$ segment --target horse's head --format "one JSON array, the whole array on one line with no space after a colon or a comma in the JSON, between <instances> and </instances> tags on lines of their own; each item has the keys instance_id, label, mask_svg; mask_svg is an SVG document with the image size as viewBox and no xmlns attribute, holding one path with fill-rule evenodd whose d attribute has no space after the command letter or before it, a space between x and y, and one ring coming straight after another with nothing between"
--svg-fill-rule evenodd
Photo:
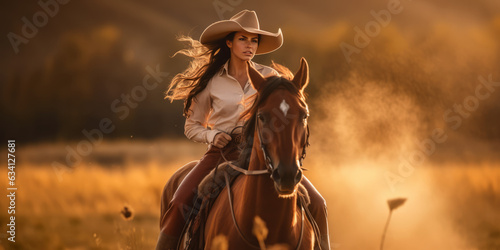
<instances>
[{"instance_id":1,"label":"horse's head","mask_svg":"<svg viewBox=\"0 0 500 250\"><path fill-rule=\"evenodd\" d=\"M261 161L265 162L273 180L278 194L283 197L294 195L298 184L302 178L302 161L305 156L305 149L308 144L308 129L307 120L309 113L303 92L309 81L309 71L307 61L302 57L300 68L292 79L287 79L283 77L273 77L265 78L253 68L249 66L249 76L252 84L258 93L254 105L250 111L250 117L247 125L246 138L253 137L252 147Z\"/></svg>"}]
</instances>

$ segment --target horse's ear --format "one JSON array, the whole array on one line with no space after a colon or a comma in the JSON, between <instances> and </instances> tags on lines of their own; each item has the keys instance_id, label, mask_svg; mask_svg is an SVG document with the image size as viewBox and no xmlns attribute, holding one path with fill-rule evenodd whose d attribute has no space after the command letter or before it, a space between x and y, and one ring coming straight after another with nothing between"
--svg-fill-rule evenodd
<instances>
[{"instance_id":1,"label":"horse's ear","mask_svg":"<svg viewBox=\"0 0 500 250\"><path fill-rule=\"evenodd\" d=\"M307 61L303 57L301 58L300 67L298 71L295 75L292 81L301 92L303 91L308 84L309 82L309 67Z\"/></svg>"},{"instance_id":2,"label":"horse's ear","mask_svg":"<svg viewBox=\"0 0 500 250\"><path fill-rule=\"evenodd\" d=\"M265 79L263 75L258 72L255 68L251 66L249 62L247 62L248 71L248 75L251 82L255 90L259 91L260 88L264 85Z\"/></svg>"}]
</instances>

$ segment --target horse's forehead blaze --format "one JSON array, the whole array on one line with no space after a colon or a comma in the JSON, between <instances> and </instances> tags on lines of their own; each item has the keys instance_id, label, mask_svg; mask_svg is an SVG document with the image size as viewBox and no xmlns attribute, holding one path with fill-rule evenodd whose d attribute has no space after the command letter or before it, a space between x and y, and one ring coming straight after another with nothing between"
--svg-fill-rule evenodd
<instances>
[{"instance_id":1,"label":"horse's forehead blaze","mask_svg":"<svg viewBox=\"0 0 500 250\"><path fill-rule=\"evenodd\" d=\"M263 109L274 110L272 109L277 109L277 110L285 115L293 113L302 106L295 96L294 96L286 90L277 90L269 96L267 101L266 102L263 107Z\"/></svg>"},{"instance_id":2,"label":"horse's forehead blaze","mask_svg":"<svg viewBox=\"0 0 500 250\"><path fill-rule=\"evenodd\" d=\"M290 106L286 101L284 98L280 104L279 108L283 113L286 118L288 111L290 107Z\"/></svg>"}]
</instances>

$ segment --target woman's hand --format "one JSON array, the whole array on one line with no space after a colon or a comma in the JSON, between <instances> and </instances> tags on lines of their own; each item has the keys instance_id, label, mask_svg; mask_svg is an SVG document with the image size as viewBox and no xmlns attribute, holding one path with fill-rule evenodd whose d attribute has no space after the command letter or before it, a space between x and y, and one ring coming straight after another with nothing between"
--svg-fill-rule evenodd
<instances>
[{"instance_id":1,"label":"woman's hand","mask_svg":"<svg viewBox=\"0 0 500 250\"><path fill-rule=\"evenodd\" d=\"M217 136L214 137L213 144L215 146L222 149L223 148L231 141L231 136L226 133L222 132L219 133L215 135Z\"/></svg>"}]
</instances>

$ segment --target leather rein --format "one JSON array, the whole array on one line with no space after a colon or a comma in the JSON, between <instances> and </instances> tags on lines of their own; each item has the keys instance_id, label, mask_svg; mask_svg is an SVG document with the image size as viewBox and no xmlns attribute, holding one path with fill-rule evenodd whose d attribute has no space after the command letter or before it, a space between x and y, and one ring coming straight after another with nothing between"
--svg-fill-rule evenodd
<instances>
[{"instance_id":1,"label":"leather rein","mask_svg":"<svg viewBox=\"0 0 500 250\"><path fill-rule=\"evenodd\" d=\"M262 152L265 159L266 170L250 170L244 169L234 164L226 159L222 150L220 150L222 157L225 162L221 164L226 164L235 170L240 172L245 175L255 175L270 174L272 177L272 173L275 169L270 158L264 143L262 137L259 124L259 117L256 117L256 124L255 124L260 143L260 148ZM319 229L312 216L307 208L306 202L302 196L298 196L301 210L301 230L299 238L297 245L294 249L299 249L302 243L304 231L304 225L305 215L307 215L312 224L318 241L319 233ZM249 241L243 234L236 220L232 199L231 188L229 178L227 172L224 172L226 186L230 208L232 218L236 229L241 238L249 245L254 248L260 249L260 246L254 244ZM301 169L303 160L306 156L306 147L309 146L309 127L307 124L306 135L306 142L303 147L301 157L299 161Z\"/></svg>"}]
</instances>

